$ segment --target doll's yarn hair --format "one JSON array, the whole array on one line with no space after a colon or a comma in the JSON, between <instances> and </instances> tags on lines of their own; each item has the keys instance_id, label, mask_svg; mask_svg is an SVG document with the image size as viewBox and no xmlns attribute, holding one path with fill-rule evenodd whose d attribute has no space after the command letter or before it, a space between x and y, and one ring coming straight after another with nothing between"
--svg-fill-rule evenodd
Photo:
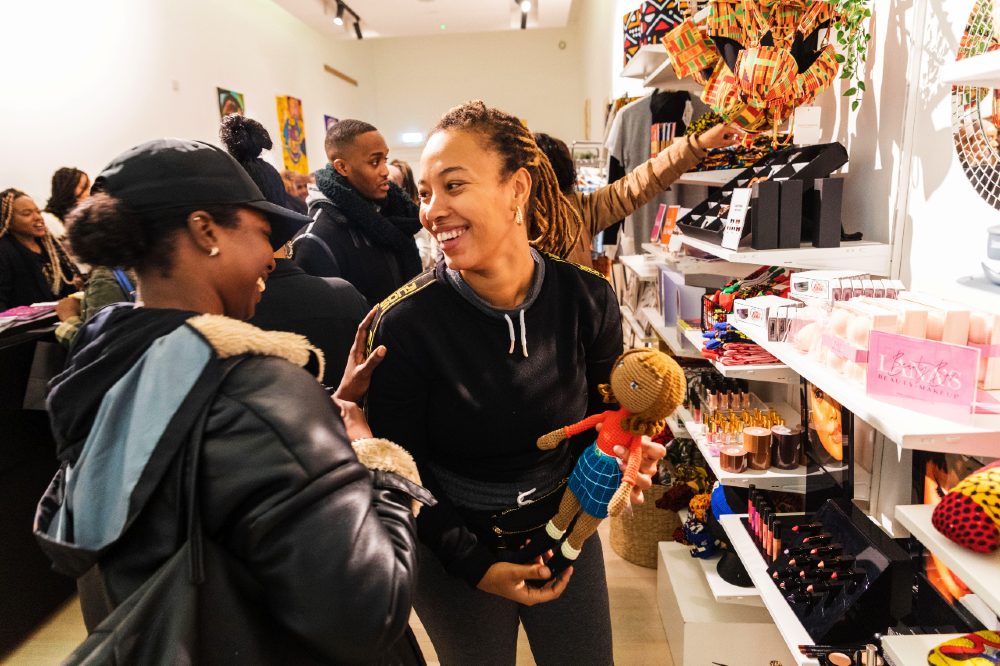
<instances>
[{"instance_id":1,"label":"doll's yarn hair","mask_svg":"<svg viewBox=\"0 0 1000 666\"><path fill-rule=\"evenodd\" d=\"M618 367L627 357L636 356L641 364L655 374L664 378L657 396L652 405L641 412L632 414L624 419L622 428L635 435L646 435L652 437L662 431L666 424L666 418L676 410L683 400L686 388L686 379L683 371L677 363L667 355L659 351L651 349L631 349L622 354L614 363L612 374L620 371ZM599 385L598 390L606 403L615 403L620 401L614 395L612 387L609 383Z\"/></svg>"}]
</instances>

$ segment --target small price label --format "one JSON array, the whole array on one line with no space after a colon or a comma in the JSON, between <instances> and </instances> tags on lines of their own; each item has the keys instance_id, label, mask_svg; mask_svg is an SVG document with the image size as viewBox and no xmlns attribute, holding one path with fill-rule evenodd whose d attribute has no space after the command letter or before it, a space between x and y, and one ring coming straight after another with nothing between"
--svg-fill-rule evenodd
<instances>
[{"instance_id":1,"label":"small price label","mask_svg":"<svg viewBox=\"0 0 1000 666\"><path fill-rule=\"evenodd\" d=\"M734 188L723 234L721 246L727 249L737 250L742 238L752 190L748 188Z\"/></svg>"}]
</instances>

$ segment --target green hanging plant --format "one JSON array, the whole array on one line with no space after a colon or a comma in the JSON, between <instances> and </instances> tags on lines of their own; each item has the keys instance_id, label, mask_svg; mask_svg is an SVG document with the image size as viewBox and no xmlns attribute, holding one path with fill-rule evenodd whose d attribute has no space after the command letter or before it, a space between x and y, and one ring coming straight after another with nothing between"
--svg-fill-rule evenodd
<instances>
[{"instance_id":1,"label":"green hanging plant","mask_svg":"<svg viewBox=\"0 0 1000 666\"><path fill-rule=\"evenodd\" d=\"M836 31L836 40L840 47L840 52L835 57L842 67L840 78L849 81L850 85L842 94L851 100L851 110L856 111L860 105L861 95L865 92L864 75L864 66L868 52L868 45L870 38L871 0L836 0L836 9L841 19L831 27Z\"/></svg>"}]
</instances>

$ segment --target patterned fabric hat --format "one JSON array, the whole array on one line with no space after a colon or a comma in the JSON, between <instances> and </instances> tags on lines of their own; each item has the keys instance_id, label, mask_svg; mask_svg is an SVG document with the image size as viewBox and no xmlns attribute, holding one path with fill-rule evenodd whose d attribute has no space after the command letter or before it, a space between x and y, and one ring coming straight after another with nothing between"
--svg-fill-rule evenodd
<instances>
[{"instance_id":1,"label":"patterned fabric hat","mask_svg":"<svg viewBox=\"0 0 1000 666\"><path fill-rule=\"evenodd\" d=\"M1000 548L1000 461L995 461L976 471L954 486L935 508L932 514L932 524L940 532L959 545L979 553L990 553Z\"/></svg>"},{"instance_id":2,"label":"patterned fabric hat","mask_svg":"<svg viewBox=\"0 0 1000 666\"><path fill-rule=\"evenodd\" d=\"M704 88L701 98L704 103L708 105L715 111L721 113L741 102L739 88L736 77L725 62L720 60L716 65Z\"/></svg>"},{"instance_id":3,"label":"patterned fabric hat","mask_svg":"<svg viewBox=\"0 0 1000 666\"><path fill-rule=\"evenodd\" d=\"M815 62L804 72L796 76L795 84L796 98L795 102L797 106L810 103L830 85L839 70L839 64L836 59L836 49L828 43L822 50Z\"/></svg>"},{"instance_id":4,"label":"patterned fabric hat","mask_svg":"<svg viewBox=\"0 0 1000 666\"><path fill-rule=\"evenodd\" d=\"M642 36L641 40L643 44L657 44L671 30L682 22L688 4L687 0L644 0L641 5L642 29Z\"/></svg>"},{"instance_id":5,"label":"patterned fabric hat","mask_svg":"<svg viewBox=\"0 0 1000 666\"><path fill-rule=\"evenodd\" d=\"M834 19L835 12L830 2L823 0L814 0L801 15L797 29L804 37L809 37L823 22Z\"/></svg>"},{"instance_id":6,"label":"patterned fabric hat","mask_svg":"<svg viewBox=\"0 0 1000 666\"><path fill-rule=\"evenodd\" d=\"M683 78L696 72L711 67L719 58L718 52L706 34L701 31L690 18L685 20L663 38L663 44L668 53L673 68L678 78Z\"/></svg>"},{"instance_id":7,"label":"patterned fabric hat","mask_svg":"<svg viewBox=\"0 0 1000 666\"><path fill-rule=\"evenodd\" d=\"M795 60L788 50L776 47L758 46L744 49L737 59L736 75L740 89L750 105L763 108L781 100L791 101L795 95L795 79L797 72Z\"/></svg>"},{"instance_id":8,"label":"patterned fabric hat","mask_svg":"<svg viewBox=\"0 0 1000 666\"><path fill-rule=\"evenodd\" d=\"M707 28L709 36L731 39L740 43L744 43L743 9L741 0L711 0L710 12L707 21Z\"/></svg>"}]
</instances>

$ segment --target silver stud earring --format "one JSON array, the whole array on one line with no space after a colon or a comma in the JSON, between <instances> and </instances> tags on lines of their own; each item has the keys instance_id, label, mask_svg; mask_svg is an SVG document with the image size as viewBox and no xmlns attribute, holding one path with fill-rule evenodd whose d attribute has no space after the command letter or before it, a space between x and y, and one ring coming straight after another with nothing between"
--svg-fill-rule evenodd
<instances>
[{"instance_id":1,"label":"silver stud earring","mask_svg":"<svg viewBox=\"0 0 1000 666\"><path fill-rule=\"evenodd\" d=\"M220 249L216 246L217 247L212 247L209 253L209 256L212 257L218 256L220 253Z\"/></svg>"},{"instance_id":2,"label":"silver stud earring","mask_svg":"<svg viewBox=\"0 0 1000 666\"><path fill-rule=\"evenodd\" d=\"M518 208L517 206L515 214L515 220L517 225L523 225L524 221L522 212L519 206Z\"/></svg>"}]
</instances>

